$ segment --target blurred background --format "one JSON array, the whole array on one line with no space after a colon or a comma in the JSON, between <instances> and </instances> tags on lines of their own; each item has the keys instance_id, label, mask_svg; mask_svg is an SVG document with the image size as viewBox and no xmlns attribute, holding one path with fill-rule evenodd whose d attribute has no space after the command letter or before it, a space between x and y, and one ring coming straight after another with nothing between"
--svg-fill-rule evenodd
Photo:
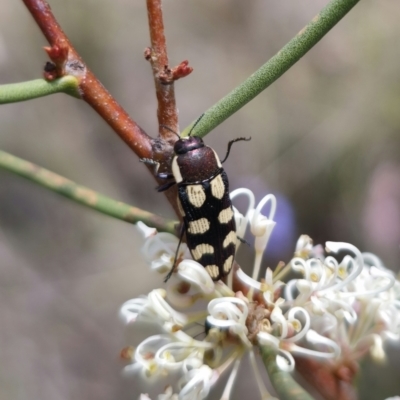
<instances>
[{"instance_id":1,"label":"blurred background","mask_svg":"<svg viewBox=\"0 0 400 400\"><path fill-rule=\"evenodd\" d=\"M290 259L298 236L306 232L319 244L328 240L350 242L364 251L375 252L387 266L398 273L400 257L400 47L399 2L391 0L364 0L294 67L269 88L205 139L222 156L230 139L250 135L253 141L235 145L226 166L232 189L245 186L253 190L258 200L268 192L278 196L277 226L264 261L264 268ZM121 303L162 285L162 277L151 273L139 254L142 240L133 226L86 209L18 177L0 170L0 399L40 400L73 399L135 399L140 392L134 380L122 377L119 351L128 343L126 330L117 316ZM200 1L164 0L164 11L166 32L171 67L188 58L195 72L175 84L182 129L246 78L294 36L328 2L320 0L204 0ZM35 163L114 198L171 218L175 217L165 198L154 191L155 183L133 153L85 103L61 94L0 108L0 148ZM151 69L142 54L149 41L145 1L51 0L50 4L61 25L90 68L146 132L157 135L156 103ZM39 78L47 58L42 48L47 43L21 1L0 1L0 84ZM366 360L360 380L360 399L380 399L400 393L398 349L390 352L388 364L378 366ZM240 255L243 265L251 255Z\"/></svg>"}]
</instances>

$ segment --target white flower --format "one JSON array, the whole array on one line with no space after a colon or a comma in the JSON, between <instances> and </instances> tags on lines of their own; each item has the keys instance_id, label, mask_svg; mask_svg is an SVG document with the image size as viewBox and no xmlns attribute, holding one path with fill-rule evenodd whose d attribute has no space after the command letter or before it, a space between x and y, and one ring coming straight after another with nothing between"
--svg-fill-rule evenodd
<instances>
[{"instance_id":1,"label":"white flower","mask_svg":"<svg viewBox=\"0 0 400 400\"><path fill-rule=\"evenodd\" d=\"M155 322L160 324L164 329L169 330L179 328L183 326L187 323L187 319L186 315L175 310L166 302L166 291L163 289L156 289L149 293L148 297L143 297L130 300L124 303L120 311L120 315L126 323L135 322L138 317L149 322Z\"/></svg>"},{"instance_id":2,"label":"white flower","mask_svg":"<svg viewBox=\"0 0 400 400\"><path fill-rule=\"evenodd\" d=\"M243 238L245 233L247 222L250 222L250 230L255 238L254 248L255 250L255 260L253 268L253 279L257 279L258 277L263 254L267 246L271 234L276 224L273 220L276 210L276 198L271 194L264 197L257 206L258 207L254 208L255 201L253 193L247 189L238 189L233 191L230 196L232 200L241 195L246 195L249 201L249 205L245 218L235 209L235 218L238 227L237 232L238 237ZM268 203L270 203L270 211L268 217L261 214L261 209Z\"/></svg>"},{"instance_id":3,"label":"white flower","mask_svg":"<svg viewBox=\"0 0 400 400\"><path fill-rule=\"evenodd\" d=\"M125 323L151 322L158 324L163 333L148 337L138 345L132 355L132 364L125 369L138 373L146 379L170 376L172 372L181 374L174 390L171 385L158 396L159 400L205 399L213 385L227 369L231 370L222 398L229 399L236 380L240 378L238 372L240 363L244 356L249 356L261 399L273 399L264 384L257 367L255 346L268 346L274 349L276 365L283 371L292 371L295 367L294 355L330 363L336 368L356 362L368 352L379 361L385 357L384 346L386 339L400 339L400 283L375 255L360 252L356 247L346 243L326 242L325 250L321 245L314 246L311 238L304 234L298 239L293 258L286 265L282 262L273 270L268 267L263 278L258 280L262 258L275 224L276 198L271 195L265 196L256 207L253 192L246 189L238 189L231 194L232 200L241 195L248 198L248 208L244 215L234 208L238 237L244 239L247 227L253 236L255 255L252 278L240 268L234 267L227 284L221 281L213 282L203 266L191 259L188 249L183 245L179 253L174 277L168 283L166 289L155 289L145 296L127 301L121 308L120 315ZM166 274L173 266L178 239L170 234L158 233L142 224L138 224L145 237L143 252L152 269ZM267 203L269 207L268 217L260 213ZM288 273L298 275L287 282Z\"/></svg>"},{"instance_id":4,"label":"white flower","mask_svg":"<svg viewBox=\"0 0 400 400\"><path fill-rule=\"evenodd\" d=\"M155 229L147 227L144 223L138 221L137 226L139 230L143 235L145 239L145 242L142 249L146 261L150 263L151 269L163 274L170 271L174 263L176 250L178 246L179 240L177 237L169 233L164 232L158 233ZM184 257L190 257L190 254L185 243L181 243L180 250L178 256L178 260Z\"/></svg>"},{"instance_id":5,"label":"white flower","mask_svg":"<svg viewBox=\"0 0 400 400\"><path fill-rule=\"evenodd\" d=\"M376 360L384 358L383 342L385 338L399 339L400 315L395 293L398 282L394 278L393 273L385 268L377 257L369 253L360 253L358 249L346 243L327 242L326 247L329 252L340 253L341 251L352 252L354 256L346 255L341 262L330 256L326 257L312 258L312 251L307 255L303 251L303 258L296 257L290 262L293 270L302 274L303 278L292 280L286 286L286 294L288 301L292 306L301 305L311 314L311 327L323 335L328 340L332 340L347 352L342 356L347 360L354 361L365 355L368 350ZM297 247L302 248L304 244L300 243ZM337 364L341 357L337 357ZM304 238L299 239L304 243Z\"/></svg>"},{"instance_id":6,"label":"white flower","mask_svg":"<svg viewBox=\"0 0 400 400\"><path fill-rule=\"evenodd\" d=\"M212 384L214 383L217 373L207 366L203 364L197 368L189 369L182 377L178 382L179 395L179 399L182 400L203 399L206 398L210 390Z\"/></svg>"}]
</instances>

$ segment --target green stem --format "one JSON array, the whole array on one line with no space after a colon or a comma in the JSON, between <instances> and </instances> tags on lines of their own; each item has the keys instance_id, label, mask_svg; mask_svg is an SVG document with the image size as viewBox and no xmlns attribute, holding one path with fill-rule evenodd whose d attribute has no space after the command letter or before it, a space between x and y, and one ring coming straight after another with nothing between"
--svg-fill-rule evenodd
<instances>
[{"instance_id":1,"label":"green stem","mask_svg":"<svg viewBox=\"0 0 400 400\"><path fill-rule=\"evenodd\" d=\"M281 370L276 363L276 350L270 346L260 346L261 357L266 368L271 382L280 400L314 400L293 378L290 373Z\"/></svg>"},{"instance_id":2,"label":"green stem","mask_svg":"<svg viewBox=\"0 0 400 400\"><path fill-rule=\"evenodd\" d=\"M312 48L316 44L357 4L359 0L332 0L317 16L290 41L274 56L265 64L248 78L240 85L205 112L203 117L196 126L193 133L197 136L204 137L205 135L246 104L274 82ZM182 136L187 136L195 121L182 131Z\"/></svg>"},{"instance_id":3,"label":"green stem","mask_svg":"<svg viewBox=\"0 0 400 400\"><path fill-rule=\"evenodd\" d=\"M75 77L68 75L53 81L47 81L44 79L38 79L30 81L16 83L12 84L0 85L0 104L10 103L24 101L53 94L62 92L78 98L80 98L79 89L79 82Z\"/></svg>"},{"instance_id":4,"label":"green stem","mask_svg":"<svg viewBox=\"0 0 400 400\"><path fill-rule=\"evenodd\" d=\"M118 201L114 200L88 188L77 184L74 182L41 167L0 150L0 167L19 175L43 186L57 193L77 202L95 210L115 218L131 223L142 221L147 225L155 228L160 231L170 232L176 235L176 228L177 221L168 220L151 213Z\"/></svg>"}]
</instances>

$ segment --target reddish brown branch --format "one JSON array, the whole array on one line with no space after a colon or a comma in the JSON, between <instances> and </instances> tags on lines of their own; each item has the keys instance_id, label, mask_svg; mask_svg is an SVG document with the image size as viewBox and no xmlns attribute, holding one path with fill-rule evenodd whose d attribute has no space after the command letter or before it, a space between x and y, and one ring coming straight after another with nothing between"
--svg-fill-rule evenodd
<instances>
[{"instance_id":1,"label":"reddish brown branch","mask_svg":"<svg viewBox=\"0 0 400 400\"><path fill-rule=\"evenodd\" d=\"M157 113L159 125L163 125L167 126L174 131L178 133L178 115L176 105L174 87L174 81L189 74L193 69L187 66L188 62L185 61L175 68L169 68L168 61L161 4L161 0L147 0L147 4L151 44L150 48L145 49L145 58L150 61L152 67L156 90L158 105L158 109ZM172 142L176 140L176 136L169 131L170 130L161 130L162 138Z\"/></svg>"},{"instance_id":2,"label":"reddish brown branch","mask_svg":"<svg viewBox=\"0 0 400 400\"><path fill-rule=\"evenodd\" d=\"M45 49L55 65L55 74L59 75L68 74L73 75L79 79L80 83L79 87L83 99L100 115L140 158L150 158L153 156L152 147L152 140L129 116L126 112L115 100L87 67L70 42L60 27L51 11L50 7L45 0L23 0L23 1L51 46ZM52 78L51 74L47 77Z\"/></svg>"},{"instance_id":3,"label":"reddish brown branch","mask_svg":"<svg viewBox=\"0 0 400 400\"><path fill-rule=\"evenodd\" d=\"M154 144L160 147L154 146L154 154L153 159L156 159L161 165L160 171L169 170L172 153L172 145L178 138L170 131L179 132L177 108L175 98L174 85L174 81L189 74L192 70L186 60L178 66L172 69L169 68L163 19L161 0L147 0L147 5L151 47L145 49L144 55L145 59L149 61L152 67L158 105L157 115L160 128L160 139ZM178 217L182 218L176 203L177 193L176 186L164 193L172 205ZM162 129L163 125L170 129Z\"/></svg>"},{"instance_id":4,"label":"reddish brown branch","mask_svg":"<svg viewBox=\"0 0 400 400\"><path fill-rule=\"evenodd\" d=\"M130 117L102 85L94 75L87 67L62 30L51 11L50 7L45 0L22 0L25 4L48 41L50 45L46 50L53 63L46 64L45 71L45 78L51 80L66 74L73 75L80 81L79 87L82 97L112 128L140 158L150 158L160 162L160 171L168 170L173 150L171 144L177 137L165 129L167 135L173 135L171 141L169 136L156 139L150 138ZM161 9L159 2L155 0L153 5L149 0L149 20L151 21L152 45L155 51L149 50L149 60L154 56L157 61L154 65L163 69L168 62L166 54ZM177 113L175 102L173 84L163 85L156 79L158 83L157 95L159 99L159 121L177 132ZM180 215L176 204L177 190L172 188L164 193L178 215ZM174 75L181 75L188 74L189 67L183 62L178 68ZM150 167L150 172L155 172Z\"/></svg>"}]
</instances>

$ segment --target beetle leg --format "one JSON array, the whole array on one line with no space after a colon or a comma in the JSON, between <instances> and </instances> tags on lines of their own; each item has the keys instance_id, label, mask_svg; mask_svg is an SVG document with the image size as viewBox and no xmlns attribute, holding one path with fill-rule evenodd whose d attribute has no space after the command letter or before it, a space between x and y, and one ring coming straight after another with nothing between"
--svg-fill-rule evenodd
<instances>
[{"instance_id":1,"label":"beetle leg","mask_svg":"<svg viewBox=\"0 0 400 400\"><path fill-rule=\"evenodd\" d=\"M231 145L232 147L233 143L240 141L250 141L251 139L251 137L247 138L241 137L234 139L228 142L228 145L227 152L224 159L220 162L223 163L227 160L227 159L230 153Z\"/></svg>"},{"instance_id":2,"label":"beetle leg","mask_svg":"<svg viewBox=\"0 0 400 400\"><path fill-rule=\"evenodd\" d=\"M175 181L171 181L157 187L156 189L158 192L162 192L167 190L168 189L176 183Z\"/></svg>"},{"instance_id":3,"label":"beetle leg","mask_svg":"<svg viewBox=\"0 0 400 400\"><path fill-rule=\"evenodd\" d=\"M179 249L181 244L184 232L184 227L182 223L181 227L181 231L179 241L175 255L174 261L173 265L171 269L167 275L164 280L164 284L165 283L169 280L176 268L176 264L177 262Z\"/></svg>"},{"instance_id":4,"label":"beetle leg","mask_svg":"<svg viewBox=\"0 0 400 400\"><path fill-rule=\"evenodd\" d=\"M158 179L173 179L173 173L163 172L158 173L158 168L159 170L160 163L152 159L147 158L143 158L139 160L139 161L145 164L154 166L154 173ZM164 184L159 186L156 188L159 193L168 189L173 185L175 184L175 181L171 182L168 182Z\"/></svg>"},{"instance_id":5,"label":"beetle leg","mask_svg":"<svg viewBox=\"0 0 400 400\"><path fill-rule=\"evenodd\" d=\"M157 175L160 164L160 163L152 159L148 158L142 158L138 160L145 164L154 166L154 174Z\"/></svg>"},{"instance_id":6,"label":"beetle leg","mask_svg":"<svg viewBox=\"0 0 400 400\"><path fill-rule=\"evenodd\" d=\"M163 173L158 173L156 176L157 178L162 179L171 179L173 178L173 174L171 173L165 172L161 172Z\"/></svg>"},{"instance_id":7,"label":"beetle leg","mask_svg":"<svg viewBox=\"0 0 400 400\"><path fill-rule=\"evenodd\" d=\"M244 239L238 236L237 237L237 238L240 242L249 246L250 246L250 243L248 242Z\"/></svg>"}]
</instances>

